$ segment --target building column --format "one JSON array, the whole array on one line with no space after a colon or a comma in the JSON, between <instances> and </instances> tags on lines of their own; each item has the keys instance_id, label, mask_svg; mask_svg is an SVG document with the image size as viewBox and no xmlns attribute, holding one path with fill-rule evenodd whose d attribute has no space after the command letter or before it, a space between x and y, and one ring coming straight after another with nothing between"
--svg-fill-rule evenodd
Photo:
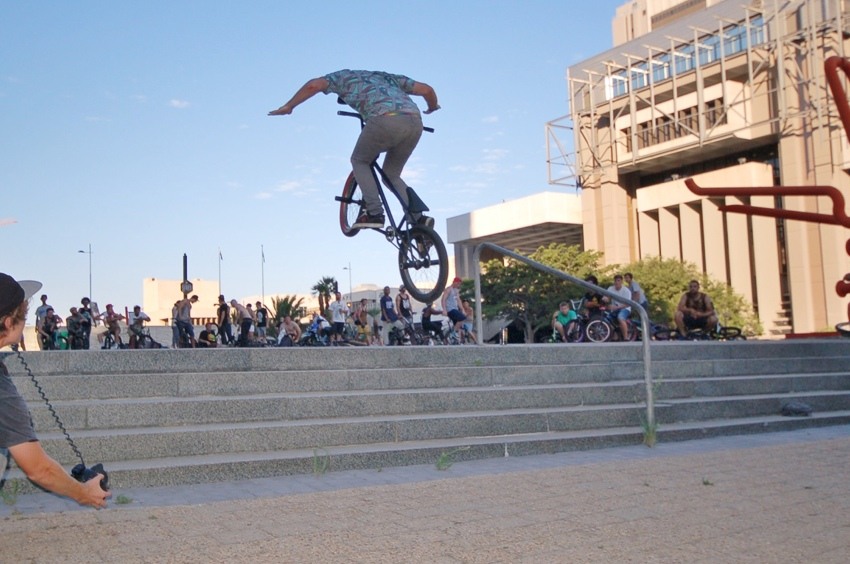
<instances>
[{"instance_id":1,"label":"building column","mask_svg":"<svg viewBox=\"0 0 850 564\"><path fill-rule=\"evenodd\" d=\"M654 211L651 212L639 212L638 217L640 240L640 257L641 259L653 256L661 257L659 237L659 226L658 213Z\"/></svg>"},{"instance_id":2,"label":"building column","mask_svg":"<svg viewBox=\"0 0 850 564\"><path fill-rule=\"evenodd\" d=\"M702 271L704 262L703 251L704 244L703 239L701 219L701 210L699 202L689 203L680 204L679 209L679 213L681 236L681 240L682 260L695 264L700 271Z\"/></svg>"},{"instance_id":3,"label":"building column","mask_svg":"<svg viewBox=\"0 0 850 564\"><path fill-rule=\"evenodd\" d=\"M701 200L703 226L705 270L710 277L727 283L728 279L726 256L726 237L723 214L719 209L719 203L712 199L706 198Z\"/></svg>"},{"instance_id":4,"label":"building column","mask_svg":"<svg viewBox=\"0 0 850 564\"><path fill-rule=\"evenodd\" d=\"M680 229L680 219L678 213L678 207L672 208L661 208L658 210L660 229L659 228L661 257L667 259L672 259L681 260Z\"/></svg>"},{"instance_id":5,"label":"building column","mask_svg":"<svg viewBox=\"0 0 850 564\"><path fill-rule=\"evenodd\" d=\"M729 243L729 277L730 285L743 295L748 301L753 302L751 261L751 251L750 236L748 226L748 216L740 213L726 213L727 236ZM732 205L745 203L739 198L726 196L726 205Z\"/></svg>"},{"instance_id":6,"label":"building column","mask_svg":"<svg viewBox=\"0 0 850 564\"><path fill-rule=\"evenodd\" d=\"M766 335L778 335L782 332L776 324L780 317L782 305L779 264L779 252L777 238L776 219L767 217L752 216L752 228L754 241L758 242L758 247L753 257L755 270L754 275L759 317L763 324ZM773 196L752 196L751 205L762 208L774 208L774 200Z\"/></svg>"}]
</instances>

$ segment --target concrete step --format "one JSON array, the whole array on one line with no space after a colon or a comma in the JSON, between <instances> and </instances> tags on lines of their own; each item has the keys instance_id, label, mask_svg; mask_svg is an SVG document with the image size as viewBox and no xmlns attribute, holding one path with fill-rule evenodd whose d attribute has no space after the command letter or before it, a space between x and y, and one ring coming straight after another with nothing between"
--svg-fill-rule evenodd
<instances>
[{"instance_id":1,"label":"concrete step","mask_svg":"<svg viewBox=\"0 0 850 564\"><path fill-rule=\"evenodd\" d=\"M114 491L126 487L177 485L246 479L295 474L320 474L331 471L355 469L370 469L432 463L443 467L457 461L571 451L639 444L645 439L641 428L623 427L577 431L551 431L511 435L391 442L240 453L209 454L190 456L174 456L152 459L105 462ZM681 441L721 435L744 434L850 423L850 411L815 413L810 417L797 418L774 416L728 419L661 425L656 432L659 441ZM21 480L21 473L14 469L9 479ZM90 465L99 461L89 456L86 462Z\"/></svg>"},{"instance_id":2,"label":"concrete step","mask_svg":"<svg viewBox=\"0 0 850 564\"><path fill-rule=\"evenodd\" d=\"M642 343L460 347L398 347L303 349L229 349L210 351L74 351L27 353L24 357L89 463L104 462L115 486L179 484L355 468L370 468L462 459L575 450L642 442L645 416ZM724 433L746 433L803 426L847 423L850 412L850 340L820 339L795 342L674 342L650 344L659 440L677 440ZM77 462L15 356L4 360L29 402L38 431L47 451L69 466ZM806 402L816 410L811 418L784 418L777 415L783 404L793 398Z\"/></svg>"}]
</instances>

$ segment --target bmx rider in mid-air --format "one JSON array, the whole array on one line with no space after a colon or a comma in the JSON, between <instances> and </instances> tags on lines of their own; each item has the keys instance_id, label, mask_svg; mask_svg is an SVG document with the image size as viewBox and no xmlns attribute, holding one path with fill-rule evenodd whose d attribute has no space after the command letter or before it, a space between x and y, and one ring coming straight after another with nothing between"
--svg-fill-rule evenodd
<instances>
[{"instance_id":1,"label":"bmx rider in mid-air","mask_svg":"<svg viewBox=\"0 0 850 564\"><path fill-rule=\"evenodd\" d=\"M410 95L423 96L428 106L425 115L440 109L435 90L426 83L415 81L406 76L378 71L346 70L337 71L321 77L312 79L302 86L288 102L267 114L273 116L291 114L294 108L319 92L336 94L363 117L365 123L351 156L354 177L362 191L364 206L352 228L383 228L385 219L376 181L370 166L381 153L386 153L383 170L407 207L408 200L407 185L401 177L401 172L417 145L423 130L420 110ZM433 228L433 218L414 213L413 221Z\"/></svg>"}]
</instances>

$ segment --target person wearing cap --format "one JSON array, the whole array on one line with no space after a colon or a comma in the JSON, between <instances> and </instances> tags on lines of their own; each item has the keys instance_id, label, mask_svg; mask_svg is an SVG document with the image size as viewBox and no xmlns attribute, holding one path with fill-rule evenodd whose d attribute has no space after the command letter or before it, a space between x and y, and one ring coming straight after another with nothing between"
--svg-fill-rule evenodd
<instances>
[{"instance_id":1,"label":"person wearing cap","mask_svg":"<svg viewBox=\"0 0 850 564\"><path fill-rule=\"evenodd\" d=\"M43 488L56 494L70 498L82 505L101 508L106 506L106 500L111 494L101 488L102 473L83 483L76 481L52 458L44 450L36 435L26 403L17 390L1 357L0 359L0 448L6 449L17 465L28 478ZM21 340L28 309L28 298L41 287L38 283L19 283L9 275L0 272L0 348L16 344Z\"/></svg>"},{"instance_id":2,"label":"person wearing cap","mask_svg":"<svg viewBox=\"0 0 850 564\"><path fill-rule=\"evenodd\" d=\"M413 311L411 303L411 299L404 285L399 287L399 291L395 299L396 309L400 317L406 319L412 326L413 322Z\"/></svg>"},{"instance_id":3,"label":"person wearing cap","mask_svg":"<svg viewBox=\"0 0 850 564\"><path fill-rule=\"evenodd\" d=\"M459 291L462 281L461 277L455 277L451 285L444 291L441 302L442 309L454 324L454 330L460 338L461 342L463 342L462 336L463 332L463 323L467 318L462 309L462 303L460 298Z\"/></svg>"}]
</instances>

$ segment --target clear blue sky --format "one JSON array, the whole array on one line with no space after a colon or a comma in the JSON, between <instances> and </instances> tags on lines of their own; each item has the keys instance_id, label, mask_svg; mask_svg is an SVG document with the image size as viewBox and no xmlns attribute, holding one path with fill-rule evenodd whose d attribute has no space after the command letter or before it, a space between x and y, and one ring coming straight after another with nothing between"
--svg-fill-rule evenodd
<instances>
[{"instance_id":1,"label":"clear blue sky","mask_svg":"<svg viewBox=\"0 0 850 564\"><path fill-rule=\"evenodd\" d=\"M18 221L0 226L0 270L18 278L42 280L51 302L63 316L88 290L88 244L93 246L93 299L122 308L142 302L142 278L180 279L183 253L189 254L189 277L217 280L220 248L223 292L230 298L261 294L261 244L265 255L264 293L306 293L323 276L335 276L347 292L349 261L354 283L399 284L395 252L376 232L365 232L350 240L339 232L337 195L350 168L348 159L359 129L355 120L338 117L335 97L318 95L285 117L266 117L309 79L342 68L388 70L435 86L443 109L424 119L437 133L424 135L404 175L432 209L442 236L447 219L481 207L559 187L547 185L544 123L567 113L565 68L611 46L610 21L621 0L461 1L384 2L178 1L82 1L0 2L0 218Z\"/></svg>"}]
</instances>

